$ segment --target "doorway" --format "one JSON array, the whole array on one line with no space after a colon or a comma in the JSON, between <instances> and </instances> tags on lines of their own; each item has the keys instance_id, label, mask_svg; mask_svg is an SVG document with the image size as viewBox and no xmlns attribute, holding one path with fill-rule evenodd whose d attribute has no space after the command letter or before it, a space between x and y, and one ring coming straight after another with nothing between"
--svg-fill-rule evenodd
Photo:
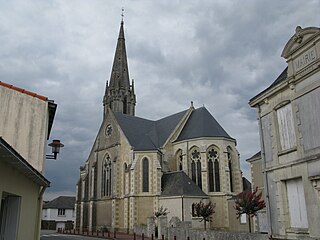
<instances>
[{"instance_id":1,"label":"doorway","mask_svg":"<svg viewBox=\"0 0 320 240\"><path fill-rule=\"evenodd\" d=\"M3 192L1 197L0 218L0 240L5 240L10 239L14 240L17 238L17 234L19 219L21 197L16 195L5 192Z\"/></svg>"}]
</instances>

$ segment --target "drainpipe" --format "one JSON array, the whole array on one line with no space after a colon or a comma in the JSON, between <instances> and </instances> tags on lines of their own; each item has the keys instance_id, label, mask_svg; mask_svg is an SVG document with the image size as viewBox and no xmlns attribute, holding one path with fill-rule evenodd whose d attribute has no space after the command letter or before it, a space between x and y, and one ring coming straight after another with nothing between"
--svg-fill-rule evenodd
<instances>
[{"instance_id":1,"label":"drainpipe","mask_svg":"<svg viewBox=\"0 0 320 240\"><path fill-rule=\"evenodd\" d=\"M259 127L261 147L261 157L263 164L263 171L265 187L264 189L267 206L267 210L268 222L269 226L268 231L269 236L272 238L273 232L271 220L271 213L269 197L269 190L267 174L266 167L266 162L265 153L264 142L262 125L261 116L261 109L259 104L258 106L258 113Z\"/></svg>"},{"instance_id":2,"label":"drainpipe","mask_svg":"<svg viewBox=\"0 0 320 240\"><path fill-rule=\"evenodd\" d=\"M35 230L37 230L37 234L35 239L37 239L38 240L40 236L41 223L42 215L41 217L42 209L42 203L43 195L47 187L46 186L42 186L40 190L38 198L38 203L39 201L38 206L39 206L37 210L35 226Z\"/></svg>"}]
</instances>

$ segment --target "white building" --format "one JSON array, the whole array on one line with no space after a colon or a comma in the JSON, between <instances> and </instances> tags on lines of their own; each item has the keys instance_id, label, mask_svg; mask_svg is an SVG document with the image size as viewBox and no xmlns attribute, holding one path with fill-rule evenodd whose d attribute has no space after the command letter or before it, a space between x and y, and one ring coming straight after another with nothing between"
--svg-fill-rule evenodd
<instances>
[{"instance_id":1,"label":"white building","mask_svg":"<svg viewBox=\"0 0 320 240\"><path fill-rule=\"evenodd\" d=\"M73 229L74 222L75 220L75 213L74 209L75 203L76 198L71 196L61 196L57 198L56 198L51 201L48 202L43 205L42 214L42 229L51 229L55 230L62 229Z\"/></svg>"},{"instance_id":2,"label":"white building","mask_svg":"<svg viewBox=\"0 0 320 240\"><path fill-rule=\"evenodd\" d=\"M320 239L320 233L319 223L320 219L320 120L320 28L312 27L302 28L298 26L295 33L289 40L283 50L282 56L287 61L288 65L275 81L266 89L250 100L249 105L256 108L260 127L261 147L262 167L269 225L269 233L274 237L284 239Z\"/></svg>"}]
</instances>

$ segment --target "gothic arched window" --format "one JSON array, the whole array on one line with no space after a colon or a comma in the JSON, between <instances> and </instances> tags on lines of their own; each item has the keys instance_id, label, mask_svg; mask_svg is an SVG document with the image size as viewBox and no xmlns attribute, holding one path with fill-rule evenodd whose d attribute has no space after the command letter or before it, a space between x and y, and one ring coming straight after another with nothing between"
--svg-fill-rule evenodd
<instances>
[{"instance_id":1,"label":"gothic arched window","mask_svg":"<svg viewBox=\"0 0 320 240\"><path fill-rule=\"evenodd\" d=\"M210 158L208 161L208 166L209 182L209 192L214 192L214 169L213 162Z\"/></svg>"},{"instance_id":2,"label":"gothic arched window","mask_svg":"<svg viewBox=\"0 0 320 240\"><path fill-rule=\"evenodd\" d=\"M147 158L144 158L142 164L143 165L142 168L142 191L145 192L149 192L149 162Z\"/></svg>"},{"instance_id":3,"label":"gothic arched window","mask_svg":"<svg viewBox=\"0 0 320 240\"><path fill-rule=\"evenodd\" d=\"M230 190L232 193L233 191L233 174L232 169L233 171L232 166L232 151L231 147L227 147L227 154L228 160L229 174Z\"/></svg>"},{"instance_id":4,"label":"gothic arched window","mask_svg":"<svg viewBox=\"0 0 320 240\"><path fill-rule=\"evenodd\" d=\"M179 149L176 154L177 169L181 171L182 169L183 171L183 158L182 151L183 150Z\"/></svg>"},{"instance_id":5,"label":"gothic arched window","mask_svg":"<svg viewBox=\"0 0 320 240\"><path fill-rule=\"evenodd\" d=\"M102 171L102 184L101 195L104 196L111 196L112 176L112 166L111 159L109 155L110 154L106 154L105 158L103 162Z\"/></svg>"},{"instance_id":6,"label":"gothic arched window","mask_svg":"<svg viewBox=\"0 0 320 240\"><path fill-rule=\"evenodd\" d=\"M128 171L128 167L127 163L124 163L123 170L123 194L127 194L127 190L126 192L127 187L126 186L127 184L126 180L127 182L127 175L126 175Z\"/></svg>"},{"instance_id":7,"label":"gothic arched window","mask_svg":"<svg viewBox=\"0 0 320 240\"><path fill-rule=\"evenodd\" d=\"M215 175L215 191L218 192L220 191L220 176L219 165L219 161L216 159L214 163Z\"/></svg>"},{"instance_id":8,"label":"gothic arched window","mask_svg":"<svg viewBox=\"0 0 320 240\"><path fill-rule=\"evenodd\" d=\"M197 147L193 147L190 151L191 167L191 177L194 182L201 188L202 188L201 162L201 157L199 149Z\"/></svg>"},{"instance_id":9,"label":"gothic arched window","mask_svg":"<svg viewBox=\"0 0 320 240\"><path fill-rule=\"evenodd\" d=\"M91 179L90 183L91 181L90 192L91 190L90 194L91 198L96 198L96 194L97 182L97 170L96 163L94 163L91 169Z\"/></svg>"},{"instance_id":10,"label":"gothic arched window","mask_svg":"<svg viewBox=\"0 0 320 240\"><path fill-rule=\"evenodd\" d=\"M128 108L127 110L128 105L127 107L128 102L127 104L128 100L127 102L127 97L126 95L123 101L123 112L124 114L128 114Z\"/></svg>"},{"instance_id":11,"label":"gothic arched window","mask_svg":"<svg viewBox=\"0 0 320 240\"><path fill-rule=\"evenodd\" d=\"M209 183L209 192L216 192L220 191L220 180L219 161L219 153L217 148L212 146L212 147L209 148L207 152L208 166L208 171L209 179L208 177Z\"/></svg>"},{"instance_id":12,"label":"gothic arched window","mask_svg":"<svg viewBox=\"0 0 320 240\"><path fill-rule=\"evenodd\" d=\"M199 159L197 162L197 182L198 186L202 189L202 183L201 168L201 162Z\"/></svg>"}]
</instances>

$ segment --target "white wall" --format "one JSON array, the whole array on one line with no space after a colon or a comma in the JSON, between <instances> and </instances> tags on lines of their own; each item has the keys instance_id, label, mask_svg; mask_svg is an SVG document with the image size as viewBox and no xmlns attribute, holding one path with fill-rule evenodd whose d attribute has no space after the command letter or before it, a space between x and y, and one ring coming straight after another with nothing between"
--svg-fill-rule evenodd
<instances>
[{"instance_id":1,"label":"white wall","mask_svg":"<svg viewBox=\"0 0 320 240\"><path fill-rule=\"evenodd\" d=\"M65 211L65 215L63 216L58 216L58 209L43 209L42 212L42 220L47 220L62 221L66 221L70 220L71 221L75 221L75 218L74 209L66 209Z\"/></svg>"},{"instance_id":2,"label":"white wall","mask_svg":"<svg viewBox=\"0 0 320 240\"><path fill-rule=\"evenodd\" d=\"M25 159L36 169L40 172L42 172L43 168L47 139L48 117L48 102L3 86L0 86L0 103L1 101L0 114L1 118L0 125L0 134L4 139L8 143Z\"/></svg>"}]
</instances>

